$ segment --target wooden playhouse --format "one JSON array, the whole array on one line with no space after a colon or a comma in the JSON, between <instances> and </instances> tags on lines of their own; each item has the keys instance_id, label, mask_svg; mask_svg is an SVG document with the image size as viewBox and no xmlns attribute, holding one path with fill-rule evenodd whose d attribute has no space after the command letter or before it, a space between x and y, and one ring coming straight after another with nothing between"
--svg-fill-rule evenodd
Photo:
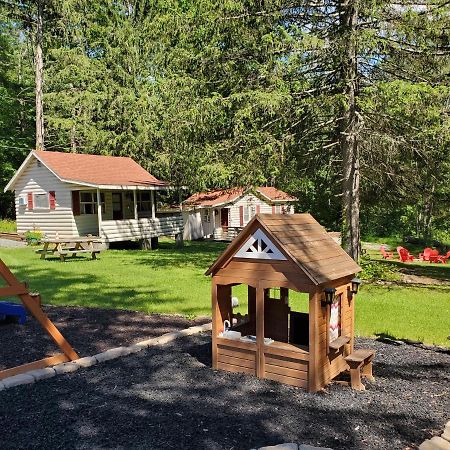
<instances>
[{"instance_id":1,"label":"wooden playhouse","mask_svg":"<svg viewBox=\"0 0 450 450\"><path fill-rule=\"evenodd\" d=\"M354 295L358 289L359 280L354 277L361 269L329 235L323 227L309 214L279 215L257 214L207 271L205 275L212 275L212 368L250 374L304 388L312 392L320 390L342 372L350 370L352 388L363 389L361 375L371 378L373 350L354 350ZM241 284L248 285L248 311L245 315L233 313L233 287ZM292 310L289 304L289 291L307 294L308 311L301 312Z\"/></svg>"}]
</instances>

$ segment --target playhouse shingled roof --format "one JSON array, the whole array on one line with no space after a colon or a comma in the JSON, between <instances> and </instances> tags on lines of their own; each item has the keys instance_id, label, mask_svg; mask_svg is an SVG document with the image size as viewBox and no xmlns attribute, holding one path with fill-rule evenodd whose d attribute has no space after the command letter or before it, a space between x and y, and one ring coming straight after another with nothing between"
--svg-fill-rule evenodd
<instances>
[{"instance_id":1,"label":"playhouse shingled roof","mask_svg":"<svg viewBox=\"0 0 450 450\"><path fill-rule=\"evenodd\" d=\"M211 266L207 271L206 275L215 274L239 249L247 240L251 231L259 226L275 244L308 276L315 285L320 285L331 281L350 276L361 271L359 265L340 247L320 224L309 214L276 215L270 214L257 214L233 241L224 252Z\"/></svg>"},{"instance_id":2,"label":"playhouse shingled roof","mask_svg":"<svg viewBox=\"0 0 450 450\"><path fill-rule=\"evenodd\" d=\"M195 193L183 202L187 206L210 207L223 205L231 203L235 201L246 193L252 191L264 197L271 202L296 202L298 199L274 187L257 187L253 188L235 187L236 188L223 189L219 189L203 192Z\"/></svg>"},{"instance_id":3,"label":"playhouse shingled roof","mask_svg":"<svg viewBox=\"0 0 450 450\"><path fill-rule=\"evenodd\" d=\"M12 188L15 181L26 167L33 156L50 170L61 180L66 182L91 186L99 186L103 187L112 186L133 186L145 188L153 186L167 186L168 183L157 179L132 159L128 157L123 157L61 152L34 150L28 156L22 165L8 184L5 190Z\"/></svg>"}]
</instances>

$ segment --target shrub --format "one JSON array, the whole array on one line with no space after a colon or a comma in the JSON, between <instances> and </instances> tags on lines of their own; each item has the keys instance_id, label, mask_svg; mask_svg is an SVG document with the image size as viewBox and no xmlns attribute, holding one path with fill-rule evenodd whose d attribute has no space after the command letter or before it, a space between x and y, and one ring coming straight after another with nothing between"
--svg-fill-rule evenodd
<instances>
[{"instance_id":1,"label":"shrub","mask_svg":"<svg viewBox=\"0 0 450 450\"><path fill-rule=\"evenodd\" d=\"M35 230L31 231L26 231L24 235L28 245L38 245L43 236L42 232L38 230Z\"/></svg>"},{"instance_id":2,"label":"shrub","mask_svg":"<svg viewBox=\"0 0 450 450\"><path fill-rule=\"evenodd\" d=\"M359 264L363 270L360 275L361 278L365 280L371 280L394 281L400 281L400 275L396 268L386 262L382 261L378 261L370 260L367 256L363 256L361 259Z\"/></svg>"}]
</instances>

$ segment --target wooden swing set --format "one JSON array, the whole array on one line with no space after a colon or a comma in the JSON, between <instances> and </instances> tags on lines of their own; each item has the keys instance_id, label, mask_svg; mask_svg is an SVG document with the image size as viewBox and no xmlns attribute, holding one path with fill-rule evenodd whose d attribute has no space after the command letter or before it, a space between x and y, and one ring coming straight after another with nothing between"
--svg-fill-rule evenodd
<instances>
[{"instance_id":1,"label":"wooden swing set","mask_svg":"<svg viewBox=\"0 0 450 450\"><path fill-rule=\"evenodd\" d=\"M46 333L48 334L63 353L52 356L36 361L0 371L0 380L32 370L44 368L64 362L72 361L79 358L79 356L40 307L40 295L30 293L25 283L20 283L2 260L0 258L0 276L6 283L6 287L0 287L0 298L5 297L18 296L25 307L35 318L39 322Z\"/></svg>"}]
</instances>

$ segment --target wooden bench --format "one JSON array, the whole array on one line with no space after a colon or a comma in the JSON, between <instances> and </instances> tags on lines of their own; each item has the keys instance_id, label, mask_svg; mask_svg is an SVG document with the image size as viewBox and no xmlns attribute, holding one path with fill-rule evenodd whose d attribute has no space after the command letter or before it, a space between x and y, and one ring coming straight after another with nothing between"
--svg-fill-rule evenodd
<instances>
[{"instance_id":1,"label":"wooden bench","mask_svg":"<svg viewBox=\"0 0 450 450\"><path fill-rule=\"evenodd\" d=\"M365 386L361 383L361 375L373 381L374 379L372 372L372 361L375 354L375 350L365 349L359 349L348 355L345 359L349 367L350 371L351 385L352 389L359 390L365 390Z\"/></svg>"},{"instance_id":2,"label":"wooden bench","mask_svg":"<svg viewBox=\"0 0 450 450\"><path fill-rule=\"evenodd\" d=\"M63 250L58 252L59 255L62 261L64 261L65 256L69 255L70 253L73 257L74 256L79 253L91 253L92 259L96 259L96 255L101 252L99 251L101 250L85 249L65 249Z\"/></svg>"}]
</instances>

